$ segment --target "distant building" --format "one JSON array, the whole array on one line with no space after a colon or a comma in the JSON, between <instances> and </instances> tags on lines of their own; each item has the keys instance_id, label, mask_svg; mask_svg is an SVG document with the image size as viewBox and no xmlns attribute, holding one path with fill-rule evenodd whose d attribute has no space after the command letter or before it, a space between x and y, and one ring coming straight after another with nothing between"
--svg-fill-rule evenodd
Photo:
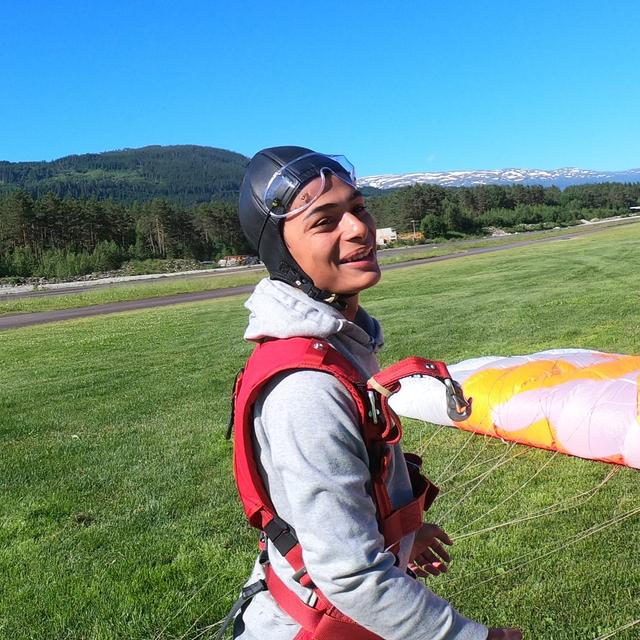
<instances>
[{"instance_id":1,"label":"distant building","mask_svg":"<svg viewBox=\"0 0 640 640\"><path fill-rule=\"evenodd\" d=\"M221 267L230 267L241 266L246 265L250 257L251 256L245 255L237 255L233 256L226 256L222 259L218 260L218 265Z\"/></svg>"},{"instance_id":2,"label":"distant building","mask_svg":"<svg viewBox=\"0 0 640 640\"><path fill-rule=\"evenodd\" d=\"M418 230L414 232L412 231L402 232L397 234L399 241L404 241L409 242L419 240L424 240L424 234Z\"/></svg>"},{"instance_id":3,"label":"distant building","mask_svg":"<svg viewBox=\"0 0 640 640\"><path fill-rule=\"evenodd\" d=\"M376 242L378 246L384 246L392 242L397 241L398 237L395 229L391 228L380 228L376 230Z\"/></svg>"},{"instance_id":4,"label":"distant building","mask_svg":"<svg viewBox=\"0 0 640 640\"><path fill-rule=\"evenodd\" d=\"M634 206L630 207L630 210L636 212L640 212L640 206Z\"/></svg>"}]
</instances>

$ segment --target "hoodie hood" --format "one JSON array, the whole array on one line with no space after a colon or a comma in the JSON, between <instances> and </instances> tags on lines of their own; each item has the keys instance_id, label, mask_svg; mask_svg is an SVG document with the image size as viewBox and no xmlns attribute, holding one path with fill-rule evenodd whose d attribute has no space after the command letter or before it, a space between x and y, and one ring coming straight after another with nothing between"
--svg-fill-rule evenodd
<instances>
[{"instance_id":1,"label":"hoodie hood","mask_svg":"<svg viewBox=\"0 0 640 640\"><path fill-rule=\"evenodd\" d=\"M351 356L357 358L375 353L383 346L383 335L379 323L360 307L354 322L349 321L335 308L325 303L311 298L299 289L280 281L263 279L258 284L244 306L250 311L249 324L244 335L245 340L256 341L266 338L314 337L328 340L341 351L347 350Z\"/></svg>"}]
</instances>

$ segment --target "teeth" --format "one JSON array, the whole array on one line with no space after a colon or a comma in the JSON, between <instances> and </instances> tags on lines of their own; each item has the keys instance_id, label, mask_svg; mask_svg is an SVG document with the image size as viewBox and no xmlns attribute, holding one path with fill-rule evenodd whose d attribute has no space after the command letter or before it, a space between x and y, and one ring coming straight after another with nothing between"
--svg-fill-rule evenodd
<instances>
[{"instance_id":1,"label":"teeth","mask_svg":"<svg viewBox=\"0 0 640 640\"><path fill-rule=\"evenodd\" d=\"M344 262L352 262L360 260L366 257L371 253L371 249L369 249L364 252L360 253L356 255L343 261Z\"/></svg>"}]
</instances>

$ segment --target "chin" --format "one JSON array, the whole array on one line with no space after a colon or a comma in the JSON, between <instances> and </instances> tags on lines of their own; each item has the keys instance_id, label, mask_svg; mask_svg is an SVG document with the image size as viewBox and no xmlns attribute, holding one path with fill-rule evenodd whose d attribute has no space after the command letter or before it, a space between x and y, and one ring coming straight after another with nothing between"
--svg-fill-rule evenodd
<instances>
[{"instance_id":1,"label":"chin","mask_svg":"<svg viewBox=\"0 0 640 640\"><path fill-rule=\"evenodd\" d=\"M379 268L359 275L359 277L350 278L348 282L341 283L330 290L340 295L355 295L366 289L370 288L377 284L381 278L381 274Z\"/></svg>"}]
</instances>

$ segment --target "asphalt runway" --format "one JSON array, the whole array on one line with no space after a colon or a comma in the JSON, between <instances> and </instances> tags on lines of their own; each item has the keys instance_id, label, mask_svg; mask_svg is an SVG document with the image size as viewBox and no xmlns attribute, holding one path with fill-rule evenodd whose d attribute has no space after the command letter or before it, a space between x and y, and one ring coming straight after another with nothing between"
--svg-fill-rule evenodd
<instances>
[{"instance_id":1,"label":"asphalt runway","mask_svg":"<svg viewBox=\"0 0 640 640\"><path fill-rule=\"evenodd\" d=\"M254 285L244 285L207 291L141 299L81 307L77 308L53 311L28 313L0 316L0 330L54 322L65 320L122 312L155 307L160 307L190 302L194 302L243 294L248 295L253 291Z\"/></svg>"},{"instance_id":2,"label":"asphalt runway","mask_svg":"<svg viewBox=\"0 0 640 640\"><path fill-rule=\"evenodd\" d=\"M63 310L27 313L0 316L0 330L30 326L67 320L128 311L222 298L239 295L247 295L252 292L254 285L243 285L193 293L188 293L95 305ZM462 258L468 256L495 252L549 242L557 242L571 240L583 234L570 234L566 235L516 242L490 247L471 248L461 252L392 264L382 265L381 269L385 271Z\"/></svg>"}]
</instances>

